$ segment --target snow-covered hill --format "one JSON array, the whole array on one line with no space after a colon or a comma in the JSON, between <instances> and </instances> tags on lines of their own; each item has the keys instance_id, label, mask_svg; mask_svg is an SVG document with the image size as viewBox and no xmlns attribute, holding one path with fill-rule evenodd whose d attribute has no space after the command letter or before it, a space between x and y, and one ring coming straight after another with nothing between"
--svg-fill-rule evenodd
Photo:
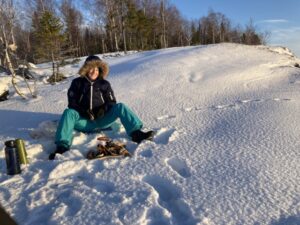
<instances>
[{"instance_id":1,"label":"snow-covered hill","mask_svg":"<svg viewBox=\"0 0 300 225\"><path fill-rule=\"evenodd\" d=\"M55 129L49 121L58 120L67 103L66 91L84 59L77 65L67 66L61 70L70 77L64 82L53 86L38 83L38 99L22 100L14 94L9 101L0 102L0 204L21 224L27 225L54 224L179 224L217 224L268 224L273 225L300 224L300 82L300 69L294 65L300 62L286 48L257 47L232 44L213 45L179 48L142 52L116 58L106 58L111 68L109 78L118 101L128 104L141 118L147 127L158 131L154 142L147 141L137 145L129 140L123 129L104 132L109 136L126 142L133 157L122 160L88 161L84 156L88 149L96 148L98 134L75 133L72 150L52 161L47 160L48 154L55 149L52 136ZM4 152L4 140L24 138L31 164L22 167L22 175L7 176ZM48 72L40 66L39 73ZM37 134L34 139L29 133Z\"/></svg>"}]
</instances>

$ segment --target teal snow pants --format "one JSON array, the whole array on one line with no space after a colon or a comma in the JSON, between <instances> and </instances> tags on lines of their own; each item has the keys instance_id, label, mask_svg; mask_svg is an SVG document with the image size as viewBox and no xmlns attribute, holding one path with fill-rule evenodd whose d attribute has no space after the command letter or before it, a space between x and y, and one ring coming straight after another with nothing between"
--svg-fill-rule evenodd
<instances>
[{"instance_id":1,"label":"teal snow pants","mask_svg":"<svg viewBox=\"0 0 300 225\"><path fill-rule=\"evenodd\" d=\"M73 109L69 109L69 108L64 111L59 123L56 133L55 141L56 145L65 147L69 149L72 143L73 135L73 130L89 133L91 132L95 132L100 129L104 129L109 127L119 118L126 131L126 133L130 136L131 133L136 130L141 129L143 125L141 120L137 116L137 115L128 108L125 104L121 103L116 103L118 104L113 105L111 109L102 117L95 120L94 121L81 117L77 111Z\"/></svg>"}]
</instances>

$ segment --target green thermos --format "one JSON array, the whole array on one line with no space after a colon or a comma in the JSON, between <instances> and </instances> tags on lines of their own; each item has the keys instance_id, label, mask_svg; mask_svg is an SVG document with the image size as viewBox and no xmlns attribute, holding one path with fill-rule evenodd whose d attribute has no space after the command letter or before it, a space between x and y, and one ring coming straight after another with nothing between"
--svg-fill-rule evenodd
<instances>
[{"instance_id":1,"label":"green thermos","mask_svg":"<svg viewBox=\"0 0 300 225\"><path fill-rule=\"evenodd\" d=\"M24 141L21 139L17 139L16 138L15 143L17 149L20 162L20 164L27 164L29 163L27 157L27 153L25 147Z\"/></svg>"}]
</instances>

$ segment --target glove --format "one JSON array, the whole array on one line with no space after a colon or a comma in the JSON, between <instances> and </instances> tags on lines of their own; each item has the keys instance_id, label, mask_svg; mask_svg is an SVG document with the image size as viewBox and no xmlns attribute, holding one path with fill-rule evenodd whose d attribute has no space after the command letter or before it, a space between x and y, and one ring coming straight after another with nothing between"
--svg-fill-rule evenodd
<instances>
[{"instance_id":1,"label":"glove","mask_svg":"<svg viewBox=\"0 0 300 225\"><path fill-rule=\"evenodd\" d=\"M105 113L105 109L102 108L101 107L97 113L97 118L99 118L103 117Z\"/></svg>"}]
</instances>

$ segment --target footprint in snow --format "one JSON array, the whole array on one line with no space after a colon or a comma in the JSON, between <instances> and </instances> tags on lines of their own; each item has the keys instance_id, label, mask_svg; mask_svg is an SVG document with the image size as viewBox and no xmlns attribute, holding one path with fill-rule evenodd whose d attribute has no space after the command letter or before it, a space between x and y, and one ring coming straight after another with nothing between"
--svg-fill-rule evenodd
<instances>
[{"instance_id":1,"label":"footprint in snow","mask_svg":"<svg viewBox=\"0 0 300 225\"><path fill-rule=\"evenodd\" d=\"M50 181L52 179L58 180L56 179L67 178L73 178L74 174L77 174L81 169L82 171L82 165L79 165L81 164L74 161L64 161L66 162L62 162L59 164L50 172L49 177Z\"/></svg>"},{"instance_id":2,"label":"footprint in snow","mask_svg":"<svg viewBox=\"0 0 300 225\"><path fill-rule=\"evenodd\" d=\"M65 214L68 216L75 216L80 210L82 206L82 200L74 194L73 194L72 190L66 190L62 192L57 196L57 201L62 202L60 203L66 206L67 206L66 209L67 210Z\"/></svg>"},{"instance_id":3,"label":"footprint in snow","mask_svg":"<svg viewBox=\"0 0 300 225\"><path fill-rule=\"evenodd\" d=\"M154 142L160 144L167 144L171 141L174 141L178 136L179 135L175 128L170 128L172 129L166 128L161 128L161 129L157 131L157 133L154 138Z\"/></svg>"},{"instance_id":4,"label":"footprint in snow","mask_svg":"<svg viewBox=\"0 0 300 225\"><path fill-rule=\"evenodd\" d=\"M189 82L194 83L199 82L201 79L202 81L203 75L198 73L193 72L193 73L190 74L189 78Z\"/></svg>"},{"instance_id":5,"label":"footprint in snow","mask_svg":"<svg viewBox=\"0 0 300 225\"><path fill-rule=\"evenodd\" d=\"M55 213L56 217L61 217L65 216L64 213L66 212L67 208L67 206L63 203L59 204L55 204L55 206L53 207L49 207L49 205L42 205L38 207L35 207L30 210L30 215L26 220L26 224L45 224L45 220L46 221L50 220L53 216ZM23 213L26 208L28 203L24 203L24 204L22 208L20 210L16 210ZM23 203L18 203L18 205L22 205Z\"/></svg>"},{"instance_id":6,"label":"footprint in snow","mask_svg":"<svg viewBox=\"0 0 300 225\"><path fill-rule=\"evenodd\" d=\"M152 187L158 196L158 204L163 208L167 209L171 214L172 224L197 224L197 221L192 214L191 210L188 205L181 197L181 193L178 187L168 180L156 175L148 176L147 174L142 180Z\"/></svg>"},{"instance_id":7,"label":"footprint in snow","mask_svg":"<svg viewBox=\"0 0 300 225\"><path fill-rule=\"evenodd\" d=\"M147 223L148 224L166 225L170 225L170 221L169 223L170 218L168 216L169 213L163 208L159 206L156 206L146 209L146 214L145 212Z\"/></svg>"},{"instance_id":8,"label":"footprint in snow","mask_svg":"<svg viewBox=\"0 0 300 225\"><path fill-rule=\"evenodd\" d=\"M140 155L146 158L149 158L153 156L153 154L151 150L150 149L146 149L148 150L145 150L141 152L140 151Z\"/></svg>"},{"instance_id":9,"label":"footprint in snow","mask_svg":"<svg viewBox=\"0 0 300 225\"><path fill-rule=\"evenodd\" d=\"M187 178L191 176L189 169L185 162L176 157L172 157L174 158L167 159L166 162L169 167L177 173L184 178Z\"/></svg>"},{"instance_id":10,"label":"footprint in snow","mask_svg":"<svg viewBox=\"0 0 300 225\"><path fill-rule=\"evenodd\" d=\"M95 180L93 185L91 187L102 193L106 193L108 194L114 192L115 188L115 187L114 183L110 182L111 181L101 180Z\"/></svg>"}]
</instances>

